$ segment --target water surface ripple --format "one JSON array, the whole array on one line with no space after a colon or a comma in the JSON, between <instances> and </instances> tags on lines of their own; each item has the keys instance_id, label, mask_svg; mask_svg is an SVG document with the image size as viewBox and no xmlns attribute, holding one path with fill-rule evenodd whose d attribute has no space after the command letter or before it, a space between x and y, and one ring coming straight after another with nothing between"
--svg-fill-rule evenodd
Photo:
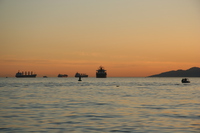
<instances>
[{"instance_id":1,"label":"water surface ripple","mask_svg":"<svg viewBox=\"0 0 200 133\"><path fill-rule=\"evenodd\" d=\"M183 84L180 82L181 78L107 78L103 79L89 78L84 78L79 83L77 78L35 78L31 79L7 78L0 78L0 132L16 132L57 132L62 133L69 132L76 133L87 132L96 133L109 132L152 133L158 132L167 133L200 133L200 78L190 78L191 84Z\"/></svg>"}]
</instances>

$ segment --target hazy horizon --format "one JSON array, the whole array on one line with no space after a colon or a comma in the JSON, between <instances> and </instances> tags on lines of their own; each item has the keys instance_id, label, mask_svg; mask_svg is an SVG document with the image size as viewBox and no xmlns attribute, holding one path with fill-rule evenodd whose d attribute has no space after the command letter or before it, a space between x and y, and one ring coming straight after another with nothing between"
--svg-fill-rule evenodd
<instances>
[{"instance_id":1,"label":"hazy horizon","mask_svg":"<svg viewBox=\"0 0 200 133\"><path fill-rule=\"evenodd\" d=\"M66 73L59 73L56 75L51 74L53 73L49 73L48 76L46 75L41 75L41 74L36 72L30 71L22 71L18 70L17 72L23 72L25 75L25 72L26 72L28 76L28 72L30 74L32 72L33 74L37 74L36 78L37 77L41 77L45 76L49 77L58 77L58 74L67 74L69 78L70 77L75 77L76 72L75 74L74 72L74 75L69 75ZM130 77L134 77L132 78L136 77L134 78L145 77L149 77L154 75L158 75L162 73L174 71L182 70L184 71L187 70L191 69L189 67L188 69L184 69L186 70L180 69L174 70L164 71L159 73L151 74L153 75L143 76L137 76L139 77L133 76L113 76L115 77L119 77L117 78L123 77L121 78L125 77L124 78L128 77L126 78ZM95 75L91 75L93 76L88 75L88 77L92 77L90 78L95 77L97 76ZM11 77L15 77L15 75L16 73L10 76ZM109 75L107 77L113 78L111 75L110 77L108 72L107 74ZM7 76L0 76L1 77L9 77ZM195 67L197 68L198 68L200 67ZM178 78L180 78L179 75ZM194 67L190 67L193 68L194 68ZM80 73L79 71L78 73ZM86 74L85 72L84 74ZM66 78L65 76L64 78ZM85 78L84 76L83 78ZM106 71L107 73L107 70Z\"/></svg>"},{"instance_id":2,"label":"hazy horizon","mask_svg":"<svg viewBox=\"0 0 200 133\"><path fill-rule=\"evenodd\" d=\"M127 0L123 1L119 0L100 1L86 0L83 1L79 0L60 0L56 1L50 0L45 0L41 1L37 0L32 1L22 0L12 1L0 0L0 26L1 30L0 43L0 77L14 77L18 70L23 71L32 71L36 73L41 77L45 75L49 77L56 77L59 73L63 74L67 74L72 77L78 72L87 74L91 77L95 77L95 73L99 66L104 66L107 71L109 77L145 77L167 71L181 69L185 70L194 67L199 67L200 50L200 41L199 37L200 33L200 11L199 7L200 3L198 0L175 0L171 1L149 0L138 1L134 0Z\"/></svg>"}]
</instances>

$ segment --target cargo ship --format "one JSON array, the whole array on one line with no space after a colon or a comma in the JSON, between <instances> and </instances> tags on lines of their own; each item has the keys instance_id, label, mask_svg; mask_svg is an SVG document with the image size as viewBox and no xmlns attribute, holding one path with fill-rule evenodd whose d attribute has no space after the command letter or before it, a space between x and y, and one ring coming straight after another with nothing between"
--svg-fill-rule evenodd
<instances>
[{"instance_id":1,"label":"cargo ship","mask_svg":"<svg viewBox=\"0 0 200 133\"><path fill-rule=\"evenodd\" d=\"M88 77L88 75L83 73L78 73L78 71L75 75L75 77Z\"/></svg>"},{"instance_id":2,"label":"cargo ship","mask_svg":"<svg viewBox=\"0 0 200 133\"><path fill-rule=\"evenodd\" d=\"M97 71L96 74L96 78L106 78L107 76L106 70L101 66L100 66L98 70L95 71Z\"/></svg>"},{"instance_id":3,"label":"cargo ship","mask_svg":"<svg viewBox=\"0 0 200 133\"><path fill-rule=\"evenodd\" d=\"M58 74L58 77L68 77L68 75L66 74Z\"/></svg>"},{"instance_id":4,"label":"cargo ship","mask_svg":"<svg viewBox=\"0 0 200 133\"><path fill-rule=\"evenodd\" d=\"M15 77L20 78L34 78L38 75L37 74L33 74L32 70L30 73L30 71L26 72L28 71L22 72L18 71L15 76Z\"/></svg>"}]
</instances>

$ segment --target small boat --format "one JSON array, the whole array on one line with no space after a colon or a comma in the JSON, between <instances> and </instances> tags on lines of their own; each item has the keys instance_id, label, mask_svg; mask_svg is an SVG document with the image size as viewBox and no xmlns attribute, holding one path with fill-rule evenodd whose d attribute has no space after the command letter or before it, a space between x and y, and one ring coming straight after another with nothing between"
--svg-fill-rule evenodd
<instances>
[{"instance_id":1,"label":"small boat","mask_svg":"<svg viewBox=\"0 0 200 133\"><path fill-rule=\"evenodd\" d=\"M47 76L43 76L43 78L47 78Z\"/></svg>"},{"instance_id":2,"label":"small boat","mask_svg":"<svg viewBox=\"0 0 200 133\"><path fill-rule=\"evenodd\" d=\"M88 75L83 73L78 73L78 71L75 75L75 77L88 77Z\"/></svg>"},{"instance_id":3,"label":"small boat","mask_svg":"<svg viewBox=\"0 0 200 133\"><path fill-rule=\"evenodd\" d=\"M68 75L66 74L58 74L58 77L68 77Z\"/></svg>"},{"instance_id":4,"label":"small boat","mask_svg":"<svg viewBox=\"0 0 200 133\"><path fill-rule=\"evenodd\" d=\"M38 75L37 74L33 74L32 70L30 73L30 71L26 72L27 71L23 72L18 71L18 73L16 73L15 77L20 78L34 78Z\"/></svg>"},{"instance_id":5,"label":"small boat","mask_svg":"<svg viewBox=\"0 0 200 133\"><path fill-rule=\"evenodd\" d=\"M100 66L98 70L95 71L97 71L96 74L96 78L106 78L107 76L106 70L101 66Z\"/></svg>"},{"instance_id":6,"label":"small boat","mask_svg":"<svg viewBox=\"0 0 200 133\"><path fill-rule=\"evenodd\" d=\"M184 78L180 81L182 81L182 83L190 83L190 81L186 78Z\"/></svg>"}]
</instances>

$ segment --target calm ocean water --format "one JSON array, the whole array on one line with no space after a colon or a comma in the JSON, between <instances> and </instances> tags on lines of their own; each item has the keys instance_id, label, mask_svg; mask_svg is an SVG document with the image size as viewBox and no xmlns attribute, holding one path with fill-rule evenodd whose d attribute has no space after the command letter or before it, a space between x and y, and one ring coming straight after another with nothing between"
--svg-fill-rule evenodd
<instances>
[{"instance_id":1,"label":"calm ocean water","mask_svg":"<svg viewBox=\"0 0 200 133\"><path fill-rule=\"evenodd\" d=\"M90 133L117 132L144 133L199 133L200 131L200 78L190 78L191 84L181 84L181 78L107 78L103 79L91 78L83 78L80 83L77 78L0 78L0 132L10 132L14 133L29 132L53 132L63 133L68 132L73 133L92 132Z\"/></svg>"}]
</instances>

